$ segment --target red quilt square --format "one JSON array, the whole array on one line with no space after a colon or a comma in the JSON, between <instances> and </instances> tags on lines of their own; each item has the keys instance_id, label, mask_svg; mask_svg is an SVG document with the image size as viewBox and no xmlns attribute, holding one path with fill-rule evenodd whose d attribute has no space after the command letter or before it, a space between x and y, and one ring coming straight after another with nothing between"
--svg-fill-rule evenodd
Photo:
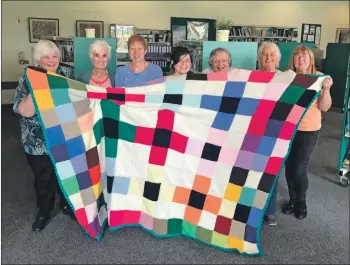
<instances>
[{"instance_id":1,"label":"red quilt square","mask_svg":"<svg viewBox=\"0 0 350 265\"><path fill-rule=\"evenodd\" d=\"M105 93L91 92L87 92L87 98L96 99L107 99L107 94Z\"/></svg>"},{"instance_id":2,"label":"red quilt square","mask_svg":"<svg viewBox=\"0 0 350 265\"><path fill-rule=\"evenodd\" d=\"M255 135L264 136L265 130L269 119L268 118L268 117L253 116L250 122L247 132L248 134Z\"/></svg>"},{"instance_id":3,"label":"red quilt square","mask_svg":"<svg viewBox=\"0 0 350 265\"><path fill-rule=\"evenodd\" d=\"M151 149L149 160L150 165L151 164L164 166L165 164L166 159L167 155L167 150L169 149L165 148L156 146L152 146Z\"/></svg>"},{"instance_id":4,"label":"red quilt square","mask_svg":"<svg viewBox=\"0 0 350 265\"><path fill-rule=\"evenodd\" d=\"M138 224L140 219L141 214L140 211L124 211L124 224Z\"/></svg>"},{"instance_id":5,"label":"red quilt square","mask_svg":"<svg viewBox=\"0 0 350 265\"><path fill-rule=\"evenodd\" d=\"M109 214L109 226L112 227L116 227L122 225L124 221L124 212L126 211L110 211Z\"/></svg>"},{"instance_id":6,"label":"red quilt square","mask_svg":"<svg viewBox=\"0 0 350 265\"><path fill-rule=\"evenodd\" d=\"M286 140L288 140L292 139L296 126L296 125L289 122L285 122L282 127L279 136L279 138Z\"/></svg>"},{"instance_id":7,"label":"red quilt square","mask_svg":"<svg viewBox=\"0 0 350 265\"><path fill-rule=\"evenodd\" d=\"M125 99L126 102L145 102L145 95L137 94L126 94Z\"/></svg>"},{"instance_id":8,"label":"red quilt square","mask_svg":"<svg viewBox=\"0 0 350 265\"><path fill-rule=\"evenodd\" d=\"M94 230L90 225L86 225L88 226L84 226L84 227L88 233L91 237L96 238L97 236L97 235Z\"/></svg>"},{"instance_id":9,"label":"red quilt square","mask_svg":"<svg viewBox=\"0 0 350 265\"><path fill-rule=\"evenodd\" d=\"M177 151L181 153L185 153L188 141L188 137L187 137L176 132L173 132L172 135L169 148L173 150Z\"/></svg>"},{"instance_id":10,"label":"red quilt square","mask_svg":"<svg viewBox=\"0 0 350 265\"><path fill-rule=\"evenodd\" d=\"M249 77L248 82L252 82L267 83L271 81L275 74L274 72L268 72L256 71L252 71Z\"/></svg>"},{"instance_id":11,"label":"red quilt square","mask_svg":"<svg viewBox=\"0 0 350 265\"><path fill-rule=\"evenodd\" d=\"M145 145L152 145L154 136L154 129L145 127L137 127L136 132L135 141L133 142Z\"/></svg>"},{"instance_id":12,"label":"red quilt square","mask_svg":"<svg viewBox=\"0 0 350 265\"><path fill-rule=\"evenodd\" d=\"M107 93L118 94L125 94L125 88L107 88L106 91L107 89Z\"/></svg>"},{"instance_id":13,"label":"red quilt square","mask_svg":"<svg viewBox=\"0 0 350 265\"><path fill-rule=\"evenodd\" d=\"M76 210L75 213L76 218L79 224L83 226L87 226L89 224L88 221L87 216L85 210L85 208L83 208Z\"/></svg>"},{"instance_id":14,"label":"red quilt square","mask_svg":"<svg viewBox=\"0 0 350 265\"><path fill-rule=\"evenodd\" d=\"M167 129L171 131L173 130L174 120L175 113L172 111L164 109L159 111L158 114L157 128Z\"/></svg>"},{"instance_id":15,"label":"red quilt square","mask_svg":"<svg viewBox=\"0 0 350 265\"><path fill-rule=\"evenodd\" d=\"M267 165L264 172L269 174L276 175L279 173L281 167L283 162L283 158L275 157L270 157L268 161Z\"/></svg>"},{"instance_id":16,"label":"red quilt square","mask_svg":"<svg viewBox=\"0 0 350 265\"><path fill-rule=\"evenodd\" d=\"M94 185L100 182L101 177L100 166L101 165L96 165L96 166L90 169L89 168L89 173L92 184L93 185Z\"/></svg>"},{"instance_id":17,"label":"red quilt square","mask_svg":"<svg viewBox=\"0 0 350 265\"><path fill-rule=\"evenodd\" d=\"M215 226L214 231L215 231L221 234L225 235L229 235L230 230L231 226L232 219L222 216L218 215L217 217Z\"/></svg>"},{"instance_id":18,"label":"red quilt square","mask_svg":"<svg viewBox=\"0 0 350 265\"><path fill-rule=\"evenodd\" d=\"M261 117L270 117L273 110L276 104L276 102L275 101L267 100L260 100L260 101L255 112L256 114L257 115Z\"/></svg>"}]
</instances>

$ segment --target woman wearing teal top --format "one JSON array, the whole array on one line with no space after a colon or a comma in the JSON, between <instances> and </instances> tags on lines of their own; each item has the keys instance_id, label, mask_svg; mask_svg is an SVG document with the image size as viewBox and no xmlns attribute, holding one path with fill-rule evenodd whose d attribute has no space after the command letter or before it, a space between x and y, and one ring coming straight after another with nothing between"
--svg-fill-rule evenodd
<instances>
[{"instance_id":1,"label":"woman wearing teal top","mask_svg":"<svg viewBox=\"0 0 350 265\"><path fill-rule=\"evenodd\" d=\"M89 55L93 65L93 70L84 73L78 77L78 81L88 84L93 85L105 87L114 87L114 77L115 73L107 69L107 66L111 57L111 48L107 42L102 40L97 40L90 45L89 51Z\"/></svg>"}]
</instances>

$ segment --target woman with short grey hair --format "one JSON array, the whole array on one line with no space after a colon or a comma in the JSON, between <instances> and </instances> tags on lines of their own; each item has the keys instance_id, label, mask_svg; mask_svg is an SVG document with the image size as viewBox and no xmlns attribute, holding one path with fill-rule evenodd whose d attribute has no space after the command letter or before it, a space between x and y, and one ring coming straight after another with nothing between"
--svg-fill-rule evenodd
<instances>
[{"instance_id":1,"label":"woman with short grey hair","mask_svg":"<svg viewBox=\"0 0 350 265\"><path fill-rule=\"evenodd\" d=\"M42 231L48 223L50 218L50 211L53 209L55 200L55 190L57 186L60 197L60 203L61 209L64 214L69 215L72 219L76 219L74 213L68 204L61 190L57 185L57 180L54 167L48 154L44 137L29 90L25 81L24 77L21 77L15 92L13 110L15 113L20 115L21 141L28 163L34 175L34 187L36 195L36 203L39 209L32 227L33 231ZM64 75L59 67L60 55L59 49L53 42L46 40L41 40L33 47L33 64L38 67L57 74Z\"/></svg>"},{"instance_id":2,"label":"woman with short grey hair","mask_svg":"<svg viewBox=\"0 0 350 265\"><path fill-rule=\"evenodd\" d=\"M219 48L214 49L210 54L208 62L209 66L209 67L203 70L203 73L218 72L228 72L232 70L231 65L232 67L232 57L230 53L227 49L219 47Z\"/></svg>"},{"instance_id":3,"label":"woman with short grey hair","mask_svg":"<svg viewBox=\"0 0 350 265\"><path fill-rule=\"evenodd\" d=\"M258 62L259 70L262 71L272 72L276 72L280 71L278 69L281 58L281 55L279 47L274 43L272 42L265 42L260 45L260 46L258 50Z\"/></svg>"}]
</instances>

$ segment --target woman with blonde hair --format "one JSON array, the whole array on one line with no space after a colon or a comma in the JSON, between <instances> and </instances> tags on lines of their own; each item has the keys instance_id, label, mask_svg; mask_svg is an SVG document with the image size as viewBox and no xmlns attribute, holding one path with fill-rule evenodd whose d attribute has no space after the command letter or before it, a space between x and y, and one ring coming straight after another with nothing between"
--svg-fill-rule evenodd
<instances>
[{"instance_id":1,"label":"woman with blonde hair","mask_svg":"<svg viewBox=\"0 0 350 265\"><path fill-rule=\"evenodd\" d=\"M298 219L304 219L307 215L306 195L308 187L308 179L307 170L310 158L317 143L322 123L322 112L328 111L332 104L330 89L333 83L332 78L328 76L324 81L322 90L318 98L312 103L299 125L292 144L289 155L285 164L285 172L289 193L290 200L287 204L283 206L282 211L285 214L289 214L294 213ZM323 74L316 69L314 55L310 48L302 45L295 48L290 59L289 69L299 74L318 75Z\"/></svg>"},{"instance_id":2,"label":"woman with blonde hair","mask_svg":"<svg viewBox=\"0 0 350 265\"><path fill-rule=\"evenodd\" d=\"M107 67L111 57L111 47L106 41L102 40L96 40L90 45L89 50L89 56L93 65L92 71L84 72L78 79L78 81L88 84L100 86L105 87L114 87L114 77L115 73L107 69Z\"/></svg>"},{"instance_id":3,"label":"woman with blonde hair","mask_svg":"<svg viewBox=\"0 0 350 265\"><path fill-rule=\"evenodd\" d=\"M15 113L20 115L21 141L28 163L34 175L34 188L36 195L36 204L39 209L32 227L33 231L42 231L48 223L50 218L50 211L54 208L55 194L56 186L60 195L60 206L63 213L75 219L74 213L68 204L61 190L57 185L57 180L54 167L48 154L44 137L29 90L25 81L24 77L21 77L18 85L15 91L13 110ZM34 46L33 53L33 57L34 65L48 71L64 75L59 67L60 53L59 49L53 42L46 40L41 40Z\"/></svg>"}]
</instances>

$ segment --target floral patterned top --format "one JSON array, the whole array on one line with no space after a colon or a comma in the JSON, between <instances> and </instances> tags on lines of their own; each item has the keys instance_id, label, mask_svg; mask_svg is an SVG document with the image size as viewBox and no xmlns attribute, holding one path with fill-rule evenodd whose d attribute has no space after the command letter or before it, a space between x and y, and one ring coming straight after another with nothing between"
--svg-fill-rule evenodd
<instances>
[{"instance_id":1,"label":"floral patterned top","mask_svg":"<svg viewBox=\"0 0 350 265\"><path fill-rule=\"evenodd\" d=\"M33 117L28 118L20 116L21 140L22 145L26 153L32 155L46 155L48 154L47 150L44 136L36 113ZM13 108L14 112L20 115L18 109L19 104L30 94L29 90L24 77L21 77L15 92ZM59 67L56 72L61 75L65 75L64 74Z\"/></svg>"}]
</instances>

